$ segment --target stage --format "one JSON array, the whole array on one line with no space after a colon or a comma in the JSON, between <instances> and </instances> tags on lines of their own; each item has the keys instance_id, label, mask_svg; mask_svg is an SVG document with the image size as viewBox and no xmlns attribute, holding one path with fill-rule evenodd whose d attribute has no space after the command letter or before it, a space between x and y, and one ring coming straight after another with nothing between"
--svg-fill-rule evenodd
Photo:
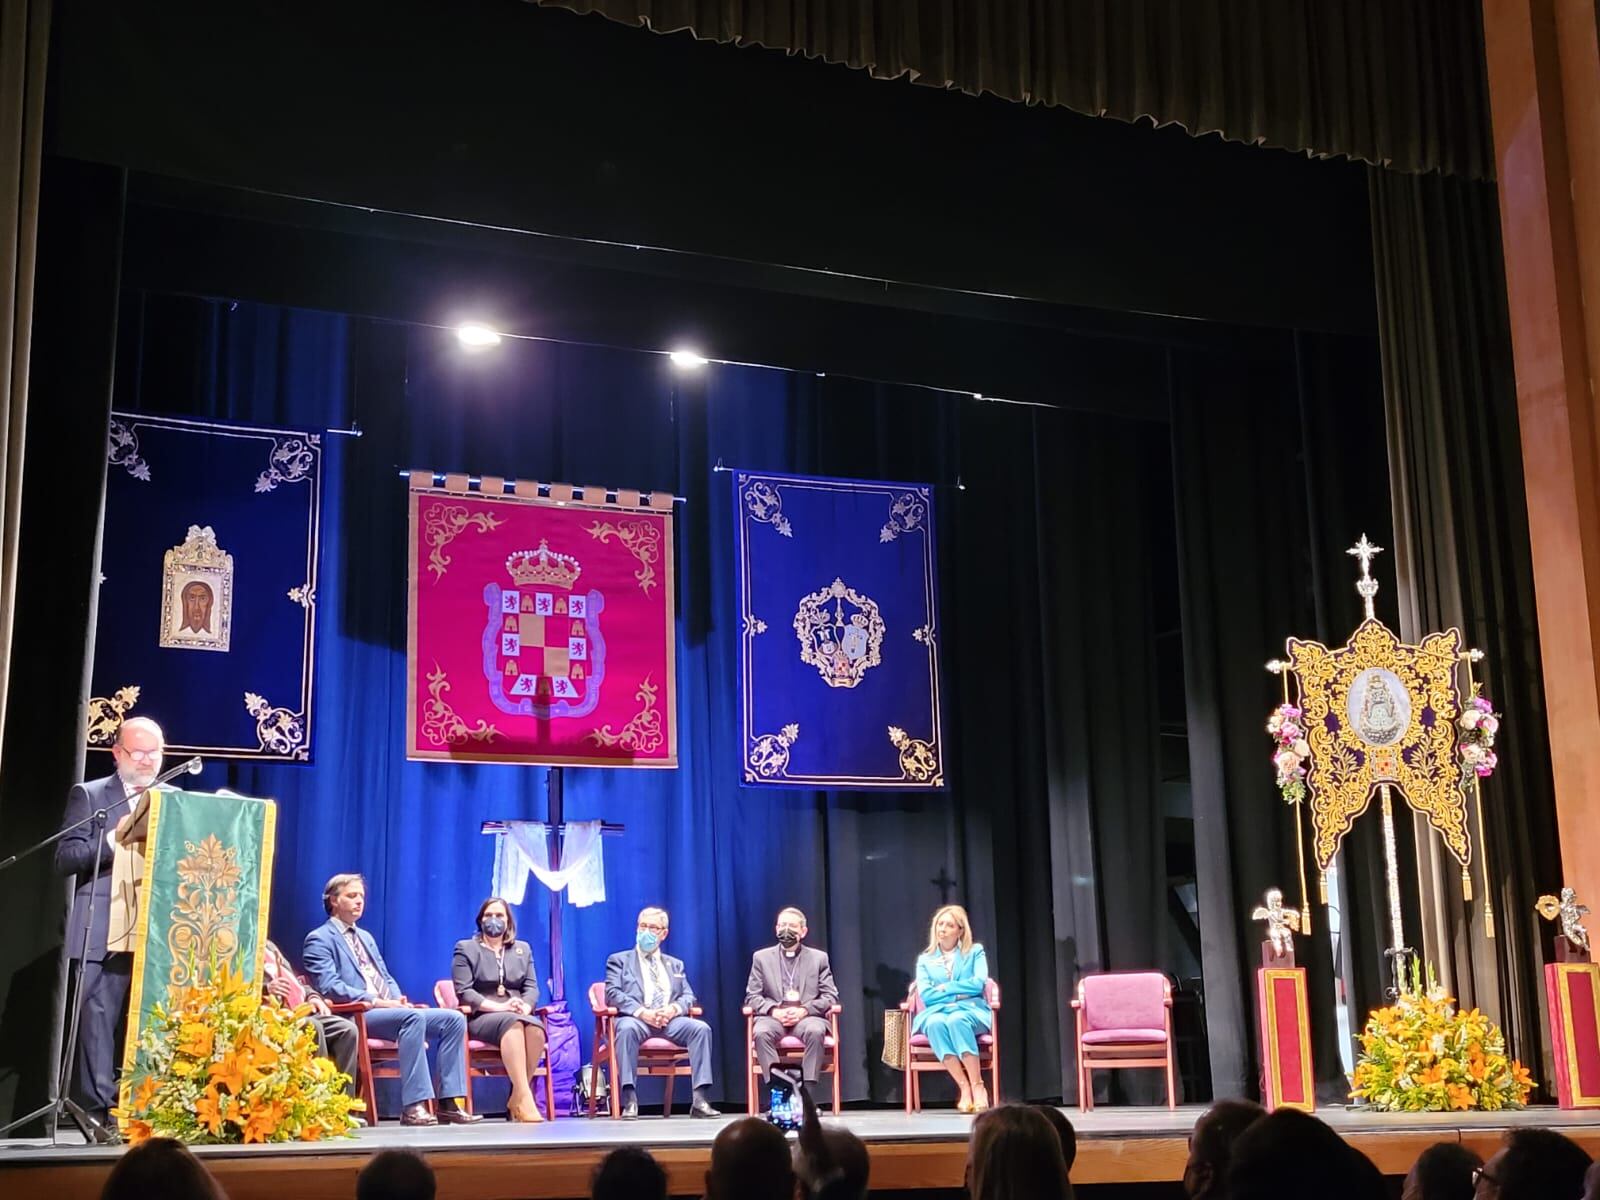
<instances>
[{"instance_id":1,"label":"stage","mask_svg":"<svg viewBox=\"0 0 1600 1200\"><path fill-rule=\"evenodd\" d=\"M235 1200L349 1200L355 1175L371 1151L406 1145L427 1153L439 1176L439 1200L556 1200L586 1196L592 1167L612 1148L625 1144L647 1145L667 1170L673 1195L700 1195L712 1138L727 1122L696 1121L680 1116L626 1122L575 1118L538 1126L513 1126L494 1118L478 1126L411 1130L390 1122L347 1141L279 1147L211 1147L198 1151ZM1517 1125L1547 1125L1575 1139L1590 1155L1600 1155L1600 1115L1541 1107L1518 1112L1384 1115L1333 1109L1318 1114L1390 1175L1403 1175L1422 1149L1438 1141L1459 1140L1487 1159L1505 1129ZM1077 1185L1177 1182L1185 1160L1187 1135L1202 1108L1190 1105L1170 1113L1163 1108L1108 1108L1085 1114L1067 1110L1080 1136L1072 1178ZM970 1119L944 1110L909 1117L897 1111L847 1112L838 1120L870 1144L873 1191L961 1187ZM36 1141L0 1141L0 1194L66 1200L94 1200L119 1150L77 1146L54 1148Z\"/></svg>"}]
</instances>

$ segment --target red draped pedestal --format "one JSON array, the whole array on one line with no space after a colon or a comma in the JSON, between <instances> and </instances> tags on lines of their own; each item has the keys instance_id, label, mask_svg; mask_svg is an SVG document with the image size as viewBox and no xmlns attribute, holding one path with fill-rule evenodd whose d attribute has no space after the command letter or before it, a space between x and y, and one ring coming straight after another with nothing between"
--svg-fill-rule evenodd
<instances>
[{"instance_id":1,"label":"red draped pedestal","mask_svg":"<svg viewBox=\"0 0 1600 1200\"><path fill-rule=\"evenodd\" d=\"M1555 962L1545 965L1546 994L1553 1043L1559 1106L1564 1109L1600 1108L1600 966L1590 962Z\"/></svg>"},{"instance_id":2,"label":"red draped pedestal","mask_svg":"<svg viewBox=\"0 0 1600 1200\"><path fill-rule=\"evenodd\" d=\"M1262 1071L1262 1101L1269 1111L1282 1107L1314 1112L1314 1075L1310 1037L1305 968L1264 966L1257 971L1258 1026L1260 1030Z\"/></svg>"}]
</instances>

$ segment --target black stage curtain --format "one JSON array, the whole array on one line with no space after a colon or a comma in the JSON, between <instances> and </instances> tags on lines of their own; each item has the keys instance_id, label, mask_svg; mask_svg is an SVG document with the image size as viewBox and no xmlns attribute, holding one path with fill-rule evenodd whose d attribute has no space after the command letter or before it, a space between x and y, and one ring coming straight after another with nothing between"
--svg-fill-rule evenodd
<instances>
[{"instance_id":1,"label":"black stage curtain","mask_svg":"<svg viewBox=\"0 0 1600 1200\"><path fill-rule=\"evenodd\" d=\"M1185 682L1211 1081L1218 1096L1254 1094L1260 1071L1253 985L1261 938L1248 916L1267 888L1276 884L1297 904L1294 813L1277 794L1264 721L1281 698L1281 683L1263 669L1291 634L1341 643L1362 617L1343 550L1363 531L1382 542L1388 527L1377 367L1370 345L1354 339L1301 337L1285 343L1277 360L1249 353L1178 351L1172 353L1172 435L1180 558ZM1307 862L1313 937L1300 940L1299 963L1308 969L1319 1090L1331 1101L1343 1092L1335 1017L1334 955L1327 909L1318 904L1315 865ZM1369 892L1344 914L1361 929L1358 954L1381 964L1382 925L1371 916Z\"/></svg>"},{"instance_id":2,"label":"black stage curtain","mask_svg":"<svg viewBox=\"0 0 1600 1200\"><path fill-rule=\"evenodd\" d=\"M881 79L909 78L917 83L1131 121L1178 124L1195 135L1219 133L1229 140L1356 159L1411 172L1440 171L1484 180L1493 175L1479 5L1448 0L1006 0L940 5L853 0L828 5L762 0L535 0L541 4L716 41L772 48L865 70Z\"/></svg>"},{"instance_id":3,"label":"black stage curtain","mask_svg":"<svg viewBox=\"0 0 1600 1200\"><path fill-rule=\"evenodd\" d=\"M107 423L111 400L123 208L123 174L115 169L46 158L42 181L42 206L25 447L27 465L17 575L16 634L10 655L11 702L6 713L0 786L0 855L8 855L56 831L70 784L83 775L83 746L92 644ZM62 978L61 927L69 886L54 874L51 851L45 849L0 876L0 980L0 1114L22 1115L50 1098Z\"/></svg>"},{"instance_id":4,"label":"black stage curtain","mask_svg":"<svg viewBox=\"0 0 1600 1200\"><path fill-rule=\"evenodd\" d=\"M1463 1004L1479 1006L1502 1022L1514 1052L1531 1064L1545 1044L1539 968L1550 934L1532 911L1537 895L1557 888L1561 879L1496 192L1487 183L1409 176L1374 169L1369 176L1400 597L1400 628L1408 638L1451 625L1463 629L1467 644L1487 652L1476 675L1506 720L1496 747L1500 767L1484 787L1489 878L1486 886L1481 855L1473 865L1477 899L1468 912L1459 883L1459 868L1431 835L1423 845L1420 885L1436 918L1425 928L1424 947ZM1487 887L1495 909L1495 939L1485 938L1482 896ZM1536 1077L1552 1079L1549 1063Z\"/></svg>"}]
</instances>

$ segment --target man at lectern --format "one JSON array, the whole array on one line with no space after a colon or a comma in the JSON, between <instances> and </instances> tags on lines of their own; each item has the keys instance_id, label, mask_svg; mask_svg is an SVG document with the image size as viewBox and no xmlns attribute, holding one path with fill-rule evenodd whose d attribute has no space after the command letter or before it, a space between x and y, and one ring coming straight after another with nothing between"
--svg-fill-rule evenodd
<instances>
[{"instance_id":1,"label":"man at lectern","mask_svg":"<svg viewBox=\"0 0 1600 1200\"><path fill-rule=\"evenodd\" d=\"M754 952L744 1006L754 1011L753 1034L757 1059L770 1088L772 1069L777 1062L779 1041L786 1036L797 1038L804 1044L801 1084L805 1089L816 1083L823 1060L825 1039L829 1028L826 1016L839 999L827 953L803 944L808 932L805 913L793 906L780 911L776 920L776 945Z\"/></svg>"},{"instance_id":2,"label":"man at lectern","mask_svg":"<svg viewBox=\"0 0 1600 1200\"><path fill-rule=\"evenodd\" d=\"M467 1086L464 1055L467 1021L459 1011L411 1005L388 970L372 934L357 926L365 907L365 880L360 874L344 873L333 876L324 888L324 906L331 919L306 935L301 961L317 992L336 1004L362 1002L371 1006L363 1018L371 1035L397 1042L402 1076L402 1125L469 1124L483 1119L466 1111L463 1102ZM428 1112L428 1101L435 1097L427 1056L428 1041L435 1043L441 1093L446 1097L437 1105L437 1116Z\"/></svg>"},{"instance_id":3,"label":"man at lectern","mask_svg":"<svg viewBox=\"0 0 1600 1200\"><path fill-rule=\"evenodd\" d=\"M58 874L78 877L64 942L84 997L70 1095L101 1128L109 1125L109 1110L117 1101L116 1065L126 1021L133 955L124 949L107 947L112 904L112 876L119 822L131 815L130 804L148 788L160 773L164 743L160 726L149 718L135 717L122 722L112 749L117 771L110 776L78 784L71 788L62 827L70 828L104 807L108 814L104 828L84 824L56 843L54 863Z\"/></svg>"},{"instance_id":4,"label":"man at lectern","mask_svg":"<svg viewBox=\"0 0 1600 1200\"><path fill-rule=\"evenodd\" d=\"M664 954L660 948L670 929L668 915L664 909L649 906L638 914L635 947L609 956L606 974L606 1004L622 1014L616 1019L614 1051L624 1119L635 1119L639 1113L635 1082L638 1048L648 1038L663 1037L687 1049L692 1074L693 1098L690 1110L691 1118L717 1118L722 1115L709 1104L708 1093L712 1082L710 1026L687 1014L697 1004L682 961Z\"/></svg>"}]
</instances>

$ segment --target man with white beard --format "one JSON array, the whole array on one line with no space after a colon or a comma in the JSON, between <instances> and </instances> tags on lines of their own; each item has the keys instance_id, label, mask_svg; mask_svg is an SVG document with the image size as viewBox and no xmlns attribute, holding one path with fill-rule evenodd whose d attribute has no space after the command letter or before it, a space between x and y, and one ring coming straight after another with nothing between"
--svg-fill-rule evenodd
<instances>
[{"instance_id":1,"label":"man with white beard","mask_svg":"<svg viewBox=\"0 0 1600 1200\"><path fill-rule=\"evenodd\" d=\"M85 1000L69 1094L103 1130L111 1128L109 1110L117 1101L116 1065L121 1057L119 1045L124 1031L131 978L132 954L108 950L108 925L112 898L111 877L118 820L130 815L131 805L160 774L164 744L161 728L149 718L130 718L122 723L112 750L117 769L113 775L75 785L69 795L62 828L72 827L103 807L109 815L102 829L86 823L61 839L55 847L55 868L60 875L78 877L64 942ZM92 922L86 947L83 936L93 894Z\"/></svg>"}]
</instances>

